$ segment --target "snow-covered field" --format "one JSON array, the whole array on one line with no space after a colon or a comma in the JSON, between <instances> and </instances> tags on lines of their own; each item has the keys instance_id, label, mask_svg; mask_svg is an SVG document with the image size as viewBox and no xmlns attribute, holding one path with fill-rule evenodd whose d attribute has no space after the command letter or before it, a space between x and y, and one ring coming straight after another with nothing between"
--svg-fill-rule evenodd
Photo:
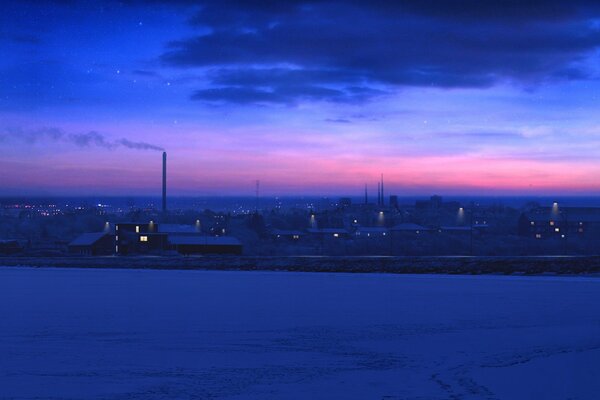
<instances>
[{"instance_id":1,"label":"snow-covered field","mask_svg":"<svg viewBox=\"0 0 600 400\"><path fill-rule=\"evenodd\" d=\"M600 394L600 278L347 274L269 272L229 272L134 270L0 268L0 399L456 399L597 399Z\"/></svg>"}]
</instances>

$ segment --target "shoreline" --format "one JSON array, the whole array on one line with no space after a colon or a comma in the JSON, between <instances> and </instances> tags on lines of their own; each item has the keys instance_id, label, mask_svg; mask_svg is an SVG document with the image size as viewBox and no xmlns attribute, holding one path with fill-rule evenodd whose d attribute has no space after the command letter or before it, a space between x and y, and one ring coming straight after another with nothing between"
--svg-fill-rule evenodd
<instances>
[{"instance_id":1,"label":"shoreline","mask_svg":"<svg viewBox=\"0 0 600 400\"><path fill-rule=\"evenodd\" d=\"M352 257L322 256L272 256L209 256L187 257L136 256L44 257L4 256L0 258L0 267L37 267L131 269L218 270L315 272L368 273L419 274L452 274L475 275L484 274L535 275L552 274L563 275L600 274L600 256L423 256L419 257L359 256Z\"/></svg>"}]
</instances>

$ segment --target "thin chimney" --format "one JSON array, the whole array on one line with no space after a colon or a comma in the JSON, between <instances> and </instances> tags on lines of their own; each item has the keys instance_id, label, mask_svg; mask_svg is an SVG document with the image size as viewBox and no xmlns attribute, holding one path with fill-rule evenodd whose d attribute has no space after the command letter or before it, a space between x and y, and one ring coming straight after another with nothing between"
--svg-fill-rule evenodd
<instances>
[{"instance_id":1,"label":"thin chimney","mask_svg":"<svg viewBox=\"0 0 600 400\"><path fill-rule=\"evenodd\" d=\"M162 164L162 211L165 212L167 211L167 153L163 151Z\"/></svg>"}]
</instances>

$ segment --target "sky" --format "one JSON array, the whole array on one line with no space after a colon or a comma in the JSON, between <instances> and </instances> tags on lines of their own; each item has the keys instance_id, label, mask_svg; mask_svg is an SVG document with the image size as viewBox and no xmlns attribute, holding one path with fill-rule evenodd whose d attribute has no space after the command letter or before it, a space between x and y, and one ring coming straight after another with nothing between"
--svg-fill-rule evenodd
<instances>
[{"instance_id":1,"label":"sky","mask_svg":"<svg viewBox=\"0 0 600 400\"><path fill-rule=\"evenodd\" d=\"M253 195L257 178L265 195L361 195L366 182L374 194L379 174L384 173L387 194L410 195L444 194L501 195L600 195L600 115L598 109L600 90L600 6L597 2L545 0L484 2L472 0L325 1L216 0L198 1L68 1L26 1L3 3L0 26L0 195L160 195L162 150L168 151L169 193L181 195Z\"/></svg>"}]
</instances>

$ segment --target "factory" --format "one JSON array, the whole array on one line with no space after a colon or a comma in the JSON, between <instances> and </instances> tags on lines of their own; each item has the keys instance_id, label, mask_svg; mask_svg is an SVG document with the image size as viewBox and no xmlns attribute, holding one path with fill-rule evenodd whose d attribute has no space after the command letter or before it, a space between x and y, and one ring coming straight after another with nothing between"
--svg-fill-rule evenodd
<instances>
[{"instance_id":1,"label":"factory","mask_svg":"<svg viewBox=\"0 0 600 400\"><path fill-rule=\"evenodd\" d=\"M211 236L202 232L199 219L194 225L171 224L151 220L142 222L137 221L133 222L127 221L114 224L106 223L104 231L93 233L84 233L68 244L69 254L94 256L101 255L163 255L230 254L241 255L243 248L241 242L234 237L222 236ZM162 198L161 205L162 217L166 219L167 215L167 152L162 152ZM225 231L221 230L221 234Z\"/></svg>"},{"instance_id":2,"label":"factory","mask_svg":"<svg viewBox=\"0 0 600 400\"><path fill-rule=\"evenodd\" d=\"M185 255L202 254L242 254L242 244L237 238L225 236L208 236L200 232L197 225L183 225L155 223L153 220L146 223L117 223L115 235L115 254L119 255L140 254L181 254Z\"/></svg>"},{"instance_id":3,"label":"factory","mask_svg":"<svg viewBox=\"0 0 600 400\"><path fill-rule=\"evenodd\" d=\"M115 227L114 253L118 255L137 254L181 254L185 255L204 254L242 254L242 245L239 240L233 237L219 236L208 236L201 232L199 220L193 225L186 225L170 224L152 221L144 223L131 222L117 223ZM167 152L162 152L162 211L164 217L167 213Z\"/></svg>"}]
</instances>

